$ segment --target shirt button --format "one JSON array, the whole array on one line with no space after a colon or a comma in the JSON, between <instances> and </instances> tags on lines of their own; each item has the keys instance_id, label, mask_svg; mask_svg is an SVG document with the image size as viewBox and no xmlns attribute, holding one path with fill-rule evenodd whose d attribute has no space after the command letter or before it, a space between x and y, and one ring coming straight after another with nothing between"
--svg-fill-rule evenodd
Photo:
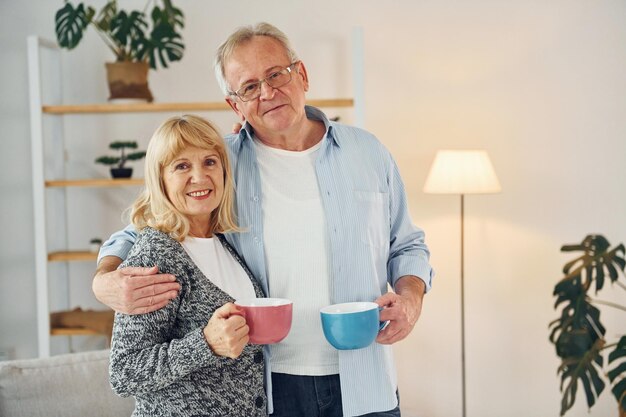
<instances>
[{"instance_id":1,"label":"shirt button","mask_svg":"<svg viewBox=\"0 0 626 417\"><path fill-rule=\"evenodd\" d=\"M254 362L257 363L262 363L263 361L263 353L261 352L256 352L254 356Z\"/></svg>"},{"instance_id":2,"label":"shirt button","mask_svg":"<svg viewBox=\"0 0 626 417\"><path fill-rule=\"evenodd\" d=\"M258 202L259 200L258 196L254 196L253 199L254 202Z\"/></svg>"},{"instance_id":3,"label":"shirt button","mask_svg":"<svg viewBox=\"0 0 626 417\"><path fill-rule=\"evenodd\" d=\"M256 398L255 403L256 407L259 408L263 407L264 405L264 399L260 396Z\"/></svg>"}]
</instances>

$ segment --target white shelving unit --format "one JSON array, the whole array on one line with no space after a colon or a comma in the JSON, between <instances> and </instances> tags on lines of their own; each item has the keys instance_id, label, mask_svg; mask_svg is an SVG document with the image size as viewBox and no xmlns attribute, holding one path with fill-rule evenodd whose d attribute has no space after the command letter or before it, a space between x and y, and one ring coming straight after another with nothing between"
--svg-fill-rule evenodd
<instances>
[{"instance_id":1,"label":"white shelving unit","mask_svg":"<svg viewBox=\"0 0 626 417\"><path fill-rule=\"evenodd\" d=\"M95 262L96 254L85 251L68 251L67 188L115 187L141 186L144 182L140 179L121 180L103 179L66 179L63 123L57 120L65 115L124 113L152 113L156 112L177 113L184 111L196 112L231 111L230 107L224 102L160 103L132 104L84 104L74 105L62 104L60 51L56 43L36 36L31 36L27 38L29 70L31 130L34 215L37 319L39 357L50 357L50 344L52 335L92 335L97 333L82 329L50 329L50 283L53 275L65 275L64 285L69 287L68 262L87 261ZM306 103L316 107L337 108L353 107L355 125L363 127L364 121L363 98L363 37L361 28L355 28L352 34L353 42L353 79L354 98L310 100ZM50 82L52 88L42 80L42 70L45 59L50 60L55 71L46 71L45 76L56 80ZM84 278L91 281L91 275ZM69 295L66 302L69 309ZM69 292L67 287L61 291Z\"/></svg>"}]
</instances>

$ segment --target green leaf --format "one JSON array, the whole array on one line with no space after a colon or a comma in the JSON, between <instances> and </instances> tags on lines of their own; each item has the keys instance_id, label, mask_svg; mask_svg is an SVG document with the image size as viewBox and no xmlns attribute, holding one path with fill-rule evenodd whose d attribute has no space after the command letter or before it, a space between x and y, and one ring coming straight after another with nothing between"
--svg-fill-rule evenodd
<instances>
[{"instance_id":1,"label":"green leaf","mask_svg":"<svg viewBox=\"0 0 626 417\"><path fill-rule=\"evenodd\" d=\"M138 160L143 158L146 154L146 152L142 151L140 152L136 152L128 154L126 157L127 160Z\"/></svg>"},{"instance_id":2,"label":"green leaf","mask_svg":"<svg viewBox=\"0 0 626 417\"><path fill-rule=\"evenodd\" d=\"M167 15L169 23L173 28L179 27L182 28L184 27L184 16L181 10L177 8L172 5L171 0L163 0L164 9L164 13Z\"/></svg>"},{"instance_id":3,"label":"green leaf","mask_svg":"<svg viewBox=\"0 0 626 417\"><path fill-rule=\"evenodd\" d=\"M578 251L585 250L585 247L581 244L574 244L572 245L564 245L561 247L561 251L563 252Z\"/></svg>"},{"instance_id":4,"label":"green leaf","mask_svg":"<svg viewBox=\"0 0 626 417\"><path fill-rule=\"evenodd\" d=\"M595 275L596 285L596 293L600 290L601 290L604 284L604 270L603 263L600 262L596 265L595 269L596 273Z\"/></svg>"},{"instance_id":5,"label":"green leaf","mask_svg":"<svg viewBox=\"0 0 626 417\"><path fill-rule=\"evenodd\" d=\"M157 62L164 68L168 68L168 63L178 61L183 58L184 48L181 36L168 24L161 11L156 8L157 12L153 11L154 26L149 39L138 39L133 43L133 47L137 52L137 58L141 60L147 59L151 68L155 69L158 67Z\"/></svg>"},{"instance_id":6,"label":"green leaf","mask_svg":"<svg viewBox=\"0 0 626 417\"><path fill-rule=\"evenodd\" d=\"M623 362L617 366L609 371L606 376L608 376L610 381L613 382L621 375L624 374L625 378L626 376L626 362Z\"/></svg>"},{"instance_id":7,"label":"green leaf","mask_svg":"<svg viewBox=\"0 0 626 417\"><path fill-rule=\"evenodd\" d=\"M129 16L125 11L120 11L111 21L111 31L113 39L121 45L127 46L130 45L133 39L145 37L144 31L148 26L144 18L143 13L136 11L131 12Z\"/></svg>"},{"instance_id":8,"label":"green leaf","mask_svg":"<svg viewBox=\"0 0 626 417\"><path fill-rule=\"evenodd\" d=\"M121 158L117 157L105 156L103 156L98 158L94 161L97 163L101 163L107 165L114 165L120 162Z\"/></svg>"},{"instance_id":9,"label":"green leaf","mask_svg":"<svg viewBox=\"0 0 626 417\"><path fill-rule=\"evenodd\" d=\"M569 357L564 360L558 371L561 373L561 390L563 394L561 405L561 415L565 414L566 411L573 406L576 394L578 379L582 382L585 389L588 404L595 402L595 397L604 390L604 384L600 378L596 369L601 350L604 345L604 340L598 339L583 356Z\"/></svg>"},{"instance_id":10,"label":"green leaf","mask_svg":"<svg viewBox=\"0 0 626 417\"><path fill-rule=\"evenodd\" d=\"M136 149L138 146L136 141L115 141L110 143L109 148L112 149L118 149L127 148Z\"/></svg>"},{"instance_id":11,"label":"green leaf","mask_svg":"<svg viewBox=\"0 0 626 417\"><path fill-rule=\"evenodd\" d=\"M609 355L608 360L609 358L609 363L611 363L620 358L625 357L626 357L626 336L622 336L618 342L617 346L614 349Z\"/></svg>"},{"instance_id":12,"label":"green leaf","mask_svg":"<svg viewBox=\"0 0 626 417\"><path fill-rule=\"evenodd\" d=\"M94 23L98 29L105 33L110 32L111 22L117 14L117 5L115 0L111 0L102 8L97 17Z\"/></svg>"},{"instance_id":13,"label":"green leaf","mask_svg":"<svg viewBox=\"0 0 626 417\"><path fill-rule=\"evenodd\" d=\"M55 13L55 29L58 42L60 47L69 49L70 50L76 47L82 39L84 31L90 22L95 10L89 6L86 11L84 6L81 2L75 9L71 3L67 2L64 6Z\"/></svg>"},{"instance_id":14,"label":"green leaf","mask_svg":"<svg viewBox=\"0 0 626 417\"><path fill-rule=\"evenodd\" d=\"M565 264L562 270L564 274L565 273L569 273L572 268L578 263L584 263L585 257L586 259L585 255L583 255Z\"/></svg>"},{"instance_id":15,"label":"green leaf","mask_svg":"<svg viewBox=\"0 0 626 417\"><path fill-rule=\"evenodd\" d=\"M620 244L619 246L615 248L615 251L616 255L614 261L614 262L618 264L621 270L624 271L626 267L626 259L624 259L624 254L626 253L626 249L624 245ZM618 252L622 252L622 256L617 255Z\"/></svg>"},{"instance_id":16,"label":"green leaf","mask_svg":"<svg viewBox=\"0 0 626 417\"><path fill-rule=\"evenodd\" d=\"M591 378L592 383L596 398L597 396L598 398L603 391L606 385L599 375L595 367L591 364L586 368ZM598 366L601 368L601 365ZM600 357L602 356L597 356Z\"/></svg>"},{"instance_id":17,"label":"green leaf","mask_svg":"<svg viewBox=\"0 0 626 417\"><path fill-rule=\"evenodd\" d=\"M600 310L594 306L589 303L581 303L580 308L581 311L584 315L584 321L581 325L588 329L592 332L592 338L595 342L598 338L602 338L605 335L606 331L600 320Z\"/></svg>"},{"instance_id":18,"label":"green leaf","mask_svg":"<svg viewBox=\"0 0 626 417\"><path fill-rule=\"evenodd\" d=\"M614 281L617 280L619 275L618 274L617 270L611 263L607 263L606 266L608 269L610 278L612 282L616 282Z\"/></svg>"},{"instance_id":19,"label":"green leaf","mask_svg":"<svg viewBox=\"0 0 626 417\"><path fill-rule=\"evenodd\" d=\"M626 377L619 382L613 386L612 391L616 399L621 405L622 408L626 410Z\"/></svg>"},{"instance_id":20,"label":"green leaf","mask_svg":"<svg viewBox=\"0 0 626 417\"><path fill-rule=\"evenodd\" d=\"M557 351L558 356L563 358L570 357L581 357L592 348L593 342L590 333L587 329L578 329L571 331L565 331L561 333L556 343Z\"/></svg>"},{"instance_id":21,"label":"green leaf","mask_svg":"<svg viewBox=\"0 0 626 417\"><path fill-rule=\"evenodd\" d=\"M582 280L581 275L573 275L569 277L558 282L555 286L553 294L570 300L578 297L583 293Z\"/></svg>"},{"instance_id":22,"label":"green leaf","mask_svg":"<svg viewBox=\"0 0 626 417\"><path fill-rule=\"evenodd\" d=\"M590 383L586 374L582 374L580 377L585 393L588 408L591 408L595 403L595 397L593 392L592 391Z\"/></svg>"}]
</instances>

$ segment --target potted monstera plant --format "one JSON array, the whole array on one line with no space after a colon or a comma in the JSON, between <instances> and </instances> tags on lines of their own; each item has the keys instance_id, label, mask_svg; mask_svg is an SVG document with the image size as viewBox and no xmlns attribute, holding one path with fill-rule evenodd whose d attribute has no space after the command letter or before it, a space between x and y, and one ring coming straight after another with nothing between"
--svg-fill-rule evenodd
<instances>
[{"instance_id":1,"label":"potted monstera plant","mask_svg":"<svg viewBox=\"0 0 626 417\"><path fill-rule=\"evenodd\" d=\"M93 27L106 45L115 55L117 61L106 64L110 95L109 99L139 99L152 101L153 97L148 85L148 68L156 69L160 66L167 69L169 63L181 60L184 52L184 45L180 31L184 26L184 17L181 10L173 6L171 0L148 0L144 10L135 10L128 12L118 8L116 0L109 0L97 14L95 9L81 2L76 7L68 1L56 12L55 19L56 35L60 47L71 50L81 42L84 33L89 26ZM151 9L148 16L148 9L152 5Z\"/></svg>"},{"instance_id":2,"label":"potted monstera plant","mask_svg":"<svg viewBox=\"0 0 626 417\"><path fill-rule=\"evenodd\" d=\"M129 178L132 176L133 168L125 166L126 162L141 159L146 155L146 151L138 151L127 153L124 149L136 149L138 146L136 141L115 141L110 143L109 148L111 149L120 150L120 156L102 156L96 159L94 162L112 166L110 169L111 176L114 178Z\"/></svg>"},{"instance_id":3,"label":"potted monstera plant","mask_svg":"<svg viewBox=\"0 0 626 417\"><path fill-rule=\"evenodd\" d=\"M626 417L626 335L622 335L614 339L607 336L597 305L604 305L626 311L625 306L592 298L590 293L598 294L610 280L611 288L626 290L626 281L624 277L626 262L624 258L625 248L622 243L612 248L607 239L600 235L589 235L579 244L565 245L560 249L565 252L580 251L581 255L567 263L563 268L564 277L555 285L554 294L556 298L555 309L560 309L560 317L549 324L551 328L550 341L555 345L557 354L562 361L558 369L561 379L562 400L560 413L562 417L573 405L580 385L584 391L589 409L595 404L596 400L608 385L617 402L620 417Z\"/></svg>"}]
</instances>

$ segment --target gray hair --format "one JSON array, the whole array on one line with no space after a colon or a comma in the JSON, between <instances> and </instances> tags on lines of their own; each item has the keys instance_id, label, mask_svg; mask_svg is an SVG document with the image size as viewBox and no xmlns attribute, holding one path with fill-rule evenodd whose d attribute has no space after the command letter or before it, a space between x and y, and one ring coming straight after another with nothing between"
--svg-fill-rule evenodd
<instances>
[{"instance_id":1,"label":"gray hair","mask_svg":"<svg viewBox=\"0 0 626 417\"><path fill-rule=\"evenodd\" d=\"M266 36L274 39L280 43L284 48L291 62L294 62L299 60L297 55L286 35L276 27L266 22L262 22L255 25L244 26L239 28L227 38L227 40L218 48L215 59L214 68L217 81L223 93L228 96L232 91L226 80L224 71L226 62L228 61L237 47L248 42L255 36Z\"/></svg>"}]
</instances>

